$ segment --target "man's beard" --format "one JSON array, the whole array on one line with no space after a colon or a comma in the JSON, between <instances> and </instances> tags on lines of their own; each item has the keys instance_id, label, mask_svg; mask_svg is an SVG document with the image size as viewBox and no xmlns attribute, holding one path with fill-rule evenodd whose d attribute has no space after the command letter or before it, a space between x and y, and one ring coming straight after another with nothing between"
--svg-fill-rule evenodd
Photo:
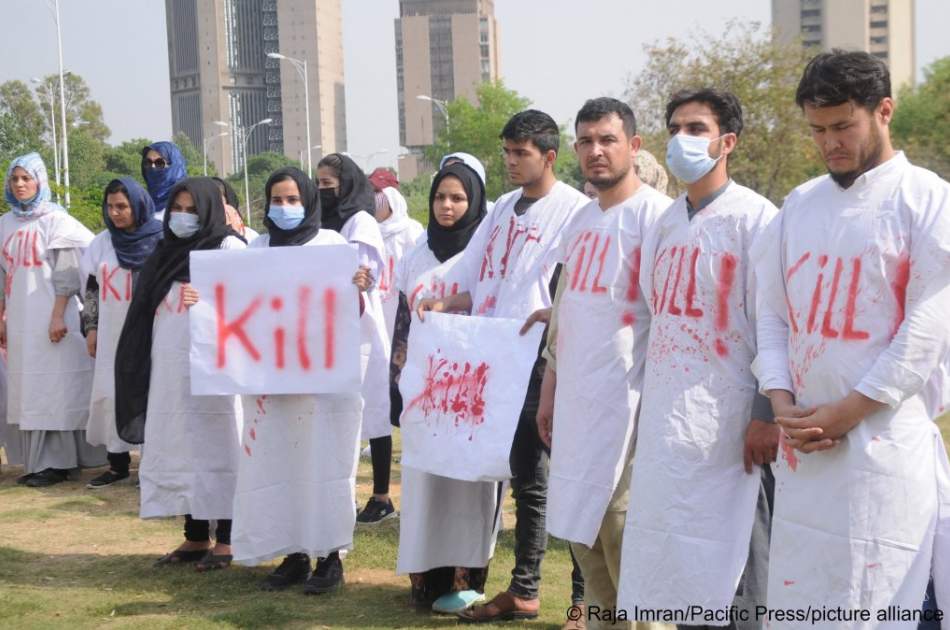
<instances>
[{"instance_id":1,"label":"man's beard","mask_svg":"<svg viewBox=\"0 0 950 630\"><path fill-rule=\"evenodd\" d=\"M618 174L613 176L608 176L604 178L592 179L588 177L588 181L599 191L609 190L614 187L627 176L631 168L629 165L628 167Z\"/></svg>"},{"instance_id":2,"label":"man's beard","mask_svg":"<svg viewBox=\"0 0 950 630\"><path fill-rule=\"evenodd\" d=\"M859 156L861 160L858 168L854 170L841 173L836 173L829 170L829 175L841 188L846 189L851 187L858 177L877 166L881 163L881 158L883 151L883 145L880 132L876 126L872 124L870 131L870 136L868 141L861 149Z\"/></svg>"}]
</instances>

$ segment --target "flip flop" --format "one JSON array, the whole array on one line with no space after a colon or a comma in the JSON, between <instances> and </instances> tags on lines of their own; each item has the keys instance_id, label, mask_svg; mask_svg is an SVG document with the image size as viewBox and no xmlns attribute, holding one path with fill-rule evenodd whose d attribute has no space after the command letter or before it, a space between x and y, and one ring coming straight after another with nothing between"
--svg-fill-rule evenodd
<instances>
[{"instance_id":1,"label":"flip flop","mask_svg":"<svg viewBox=\"0 0 950 630\"><path fill-rule=\"evenodd\" d=\"M204 558L208 551L203 549L197 550L176 550L166 554L154 562L153 566L158 567L198 562Z\"/></svg>"},{"instance_id":2,"label":"flip flop","mask_svg":"<svg viewBox=\"0 0 950 630\"><path fill-rule=\"evenodd\" d=\"M205 572L224 569L229 567L233 558L232 554L216 555L211 551L208 551L195 566L196 571L201 572Z\"/></svg>"}]
</instances>

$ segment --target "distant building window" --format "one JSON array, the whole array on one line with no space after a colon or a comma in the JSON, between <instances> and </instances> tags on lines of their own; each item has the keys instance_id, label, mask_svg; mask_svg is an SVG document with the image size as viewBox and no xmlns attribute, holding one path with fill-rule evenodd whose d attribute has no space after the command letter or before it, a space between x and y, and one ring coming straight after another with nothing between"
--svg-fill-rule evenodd
<instances>
[{"instance_id":1,"label":"distant building window","mask_svg":"<svg viewBox=\"0 0 950 630\"><path fill-rule=\"evenodd\" d=\"M806 25L802 27L802 31L807 33L808 32L820 32L821 30L821 26L819 25Z\"/></svg>"},{"instance_id":2,"label":"distant building window","mask_svg":"<svg viewBox=\"0 0 950 630\"><path fill-rule=\"evenodd\" d=\"M870 8L870 13L885 14L889 11L887 5L877 5Z\"/></svg>"},{"instance_id":3,"label":"distant building window","mask_svg":"<svg viewBox=\"0 0 950 630\"><path fill-rule=\"evenodd\" d=\"M885 36L876 36L870 38L870 43L873 44L887 44L887 37Z\"/></svg>"},{"instance_id":4,"label":"distant building window","mask_svg":"<svg viewBox=\"0 0 950 630\"><path fill-rule=\"evenodd\" d=\"M876 57L885 61L889 60L888 59L888 52L884 51L880 51L882 52L875 52L871 54Z\"/></svg>"},{"instance_id":5,"label":"distant building window","mask_svg":"<svg viewBox=\"0 0 950 630\"><path fill-rule=\"evenodd\" d=\"M871 21L870 26L872 28L887 28L888 24L887 20L874 20L876 21Z\"/></svg>"},{"instance_id":6,"label":"distant building window","mask_svg":"<svg viewBox=\"0 0 950 630\"><path fill-rule=\"evenodd\" d=\"M804 18L817 17L821 15L820 9L806 9L801 11L801 16L804 20Z\"/></svg>"},{"instance_id":7,"label":"distant building window","mask_svg":"<svg viewBox=\"0 0 950 630\"><path fill-rule=\"evenodd\" d=\"M803 46L807 48L816 47L821 47L821 39L807 39L803 41Z\"/></svg>"}]
</instances>

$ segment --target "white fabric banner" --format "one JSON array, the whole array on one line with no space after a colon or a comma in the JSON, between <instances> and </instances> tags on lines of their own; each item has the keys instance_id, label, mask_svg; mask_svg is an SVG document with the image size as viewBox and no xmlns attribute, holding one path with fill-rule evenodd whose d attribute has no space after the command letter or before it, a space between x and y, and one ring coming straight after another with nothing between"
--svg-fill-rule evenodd
<instances>
[{"instance_id":1,"label":"white fabric banner","mask_svg":"<svg viewBox=\"0 0 950 630\"><path fill-rule=\"evenodd\" d=\"M428 313L424 322L415 320L410 330L407 360L400 377L400 389L405 404L400 422L403 450L402 464L428 473L466 481L496 481L510 479L509 455L530 376L544 329L537 324L524 336L519 336L522 320Z\"/></svg>"},{"instance_id":2,"label":"white fabric banner","mask_svg":"<svg viewBox=\"0 0 950 630\"><path fill-rule=\"evenodd\" d=\"M355 248L345 244L316 247L293 247L264 249L197 251L191 253L191 283L199 292L200 300L190 311L191 346L190 351L192 395L344 393L360 391L360 333L357 289L351 282L358 263Z\"/></svg>"}]
</instances>

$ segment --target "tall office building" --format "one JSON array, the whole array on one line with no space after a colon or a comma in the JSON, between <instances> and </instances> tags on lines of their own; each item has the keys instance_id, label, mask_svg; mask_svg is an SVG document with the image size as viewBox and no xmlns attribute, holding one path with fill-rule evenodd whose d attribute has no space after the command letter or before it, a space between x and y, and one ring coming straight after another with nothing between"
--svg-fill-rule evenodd
<instances>
[{"instance_id":1,"label":"tall office building","mask_svg":"<svg viewBox=\"0 0 950 630\"><path fill-rule=\"evenodd\" d=\"M902 85L914 85L916 69L915 52L914 0L772 0L772 20L778 41L787 43L799 36L805 46L825 50L835 48L866 51L884 60L890 68L892 87L895 93Z\"/></svg>"},{"instance_id":2,"label":"tall office building","mask_svg":"<svg viewBox=\"0 0 950 630\"><path fill-rule=\"evenodd\" d=\"M440 103L418 99L420 95L445 103L463 95L475 104L477 87L480 83L499 79L498 32L494 14L494 0L400 0L400 17L395 20L395 35L400 143L409 149L409 154L399 159L399 170L401 179L412 179L426 166L421 158L424 147L432 144L446 121Z\"/></svg>"},{"instance_id":3,"label":"tall office building","mask_svg":"<svg viewBox=\"0 0 950 630\"><path fill-rule=\"evenodd\" d=\"M267 58L267 53L277 52L308 63L311 143L322 147L313 153L314 164L322 153L346 150L341 11L340 0L166 0L166 9L173 131L186 133L200 151L207 142L209 161L216 165L218 172L230 173L242 168L241 143L245 130L258 121L269 118L274 122L256 128L248 140L248 155L275 150L297 161L307 151L304 85L301 75L290 62ZM228 128L215 124L215 120L228 123Z\"/></svg>"}]
</instances>

